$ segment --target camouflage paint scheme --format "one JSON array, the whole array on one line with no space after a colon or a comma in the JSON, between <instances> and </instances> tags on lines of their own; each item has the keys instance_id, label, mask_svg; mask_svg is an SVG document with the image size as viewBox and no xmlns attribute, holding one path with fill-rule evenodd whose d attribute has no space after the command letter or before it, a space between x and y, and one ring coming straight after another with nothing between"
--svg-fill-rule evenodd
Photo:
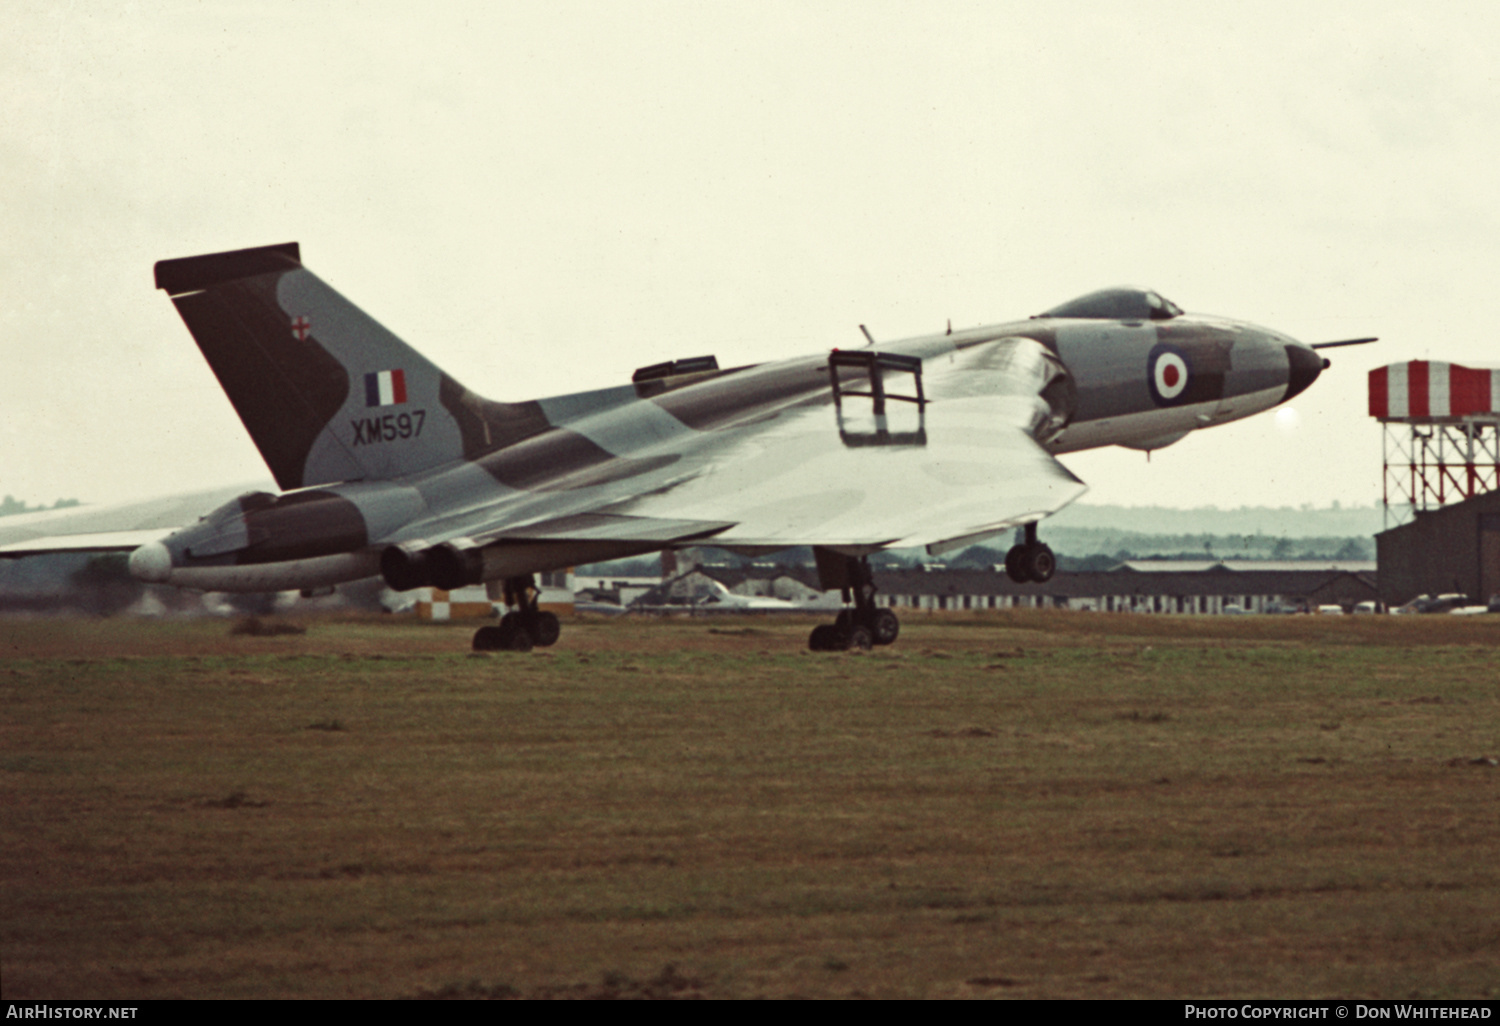
<instances>
[{"instance_id":1,"label":"camouflage paint scheme","mask_svg":"<svg viewBox=\"0 0 1500 1026\"><path fill-rule=\"evenodd\" d=\"M937 553L1035 522L1076 499L1086 488L1055 456L1107 444L1158 449L1193 431L1267 410L1309 386L1326 364L1308 345L1244 322L1185 314L1157 294L1132 288L1099 291L1025 320L727 370L704 358L644 368L628 386L517 403L494 403L468 390L304 269L296 243L158 262L157 286L167 291L284 492L241 495L194 524L134 550L130 568L143 580L209 590L313 589L383 573L392 585L453 587L704 542L751 553L807 544L851 558L892 547L924 546Z\"/></svg>"}]
</instances>

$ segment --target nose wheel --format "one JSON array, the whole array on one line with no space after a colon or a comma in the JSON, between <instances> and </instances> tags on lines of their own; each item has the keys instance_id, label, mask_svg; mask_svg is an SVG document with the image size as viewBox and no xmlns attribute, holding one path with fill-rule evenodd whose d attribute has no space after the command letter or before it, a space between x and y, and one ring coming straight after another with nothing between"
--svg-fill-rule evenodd
<instances>
[{"instance_id":1,"label":"nose wheel","mask_svg":"<svg viewBox=\"0 0 1500 1026\"><path fill-rule=\"evenodd\" d=\"M527 652L536 647L548 647L556 643L560 636L561 625L555 614L537 608L540 593L531 574L523 577L508 578L504 581L503 594L505 604L516 608L504 614L498 624L480 628L474 635L472 645L474 651L508 651Z\"/></svg>"}]
</instances>

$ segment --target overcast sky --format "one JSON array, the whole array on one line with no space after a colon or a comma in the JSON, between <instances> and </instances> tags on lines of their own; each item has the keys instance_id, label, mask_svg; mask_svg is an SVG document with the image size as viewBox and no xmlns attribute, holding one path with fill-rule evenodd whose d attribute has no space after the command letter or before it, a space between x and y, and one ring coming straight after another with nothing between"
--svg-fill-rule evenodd
<instances>
[{"instance_id":1,"label":"overcast sky","mask_svg":"<svg viewBox=\"0 0 1500 1026\"><path fill-rule=\"evenodd\" d=\"M1207 430L1153 456L1112 448L1065 459L1093 487L1084 502L1197 505L1372 503L1380 498L1381 429L1364 411L1367 369L1417 356L1500 366L1490 318L1499 258L1500 9L1491 4L1399 3L852 3L694 2L62 3L7 0L0 42L0 345L6 358L0 428L0 491L32 502L146 496L269 476L151 270L156 259L295 240L311 269L476 392L509 401L625 383L635 366L708 352L731 364L858 344L861 321L883 339L1024 317L1105 284L1153 286L1187 309L1249 319L1311 342L1377 334L1381 344L1329 353L1335 365L1286 412Z\"/></svg>"}]
</instances>

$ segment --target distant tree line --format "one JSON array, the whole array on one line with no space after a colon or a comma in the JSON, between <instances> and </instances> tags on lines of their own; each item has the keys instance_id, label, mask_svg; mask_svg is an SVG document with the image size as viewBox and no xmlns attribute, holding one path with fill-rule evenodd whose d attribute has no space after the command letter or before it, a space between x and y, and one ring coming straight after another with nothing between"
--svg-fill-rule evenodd
<instances>
[{"instance_id":1,"label":"distant tree line","mask_svg":"<svg viewBox=\"0 0 1500 1026\"><path fill-rule=\"evenodd\" d=\"M67 508L82 505L78 499L59 499L51 506L42 505L38 506L32 506L7 494L0 503L0 516Z\"/></svg>"}]
</instances>

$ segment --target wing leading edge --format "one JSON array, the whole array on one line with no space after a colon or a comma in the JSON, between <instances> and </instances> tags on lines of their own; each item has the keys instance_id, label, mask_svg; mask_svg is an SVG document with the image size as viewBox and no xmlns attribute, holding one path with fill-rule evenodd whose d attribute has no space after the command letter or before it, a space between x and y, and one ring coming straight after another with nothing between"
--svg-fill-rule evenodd
<instances>
[{"instance_id":1,"label":"wing leading edge","mask_svg":"<svg viewBox=\"0 0 1500 1026\"><path fill-rule=\"evenodd\" d=\"M66 552L128 552L145 543L157 540L197 520L204 512L252 489L242 486L228 489L216 489L169 497L97 506L84 506L16 515L0 519L0 559Z\"/></svg>"}]
</instances>

